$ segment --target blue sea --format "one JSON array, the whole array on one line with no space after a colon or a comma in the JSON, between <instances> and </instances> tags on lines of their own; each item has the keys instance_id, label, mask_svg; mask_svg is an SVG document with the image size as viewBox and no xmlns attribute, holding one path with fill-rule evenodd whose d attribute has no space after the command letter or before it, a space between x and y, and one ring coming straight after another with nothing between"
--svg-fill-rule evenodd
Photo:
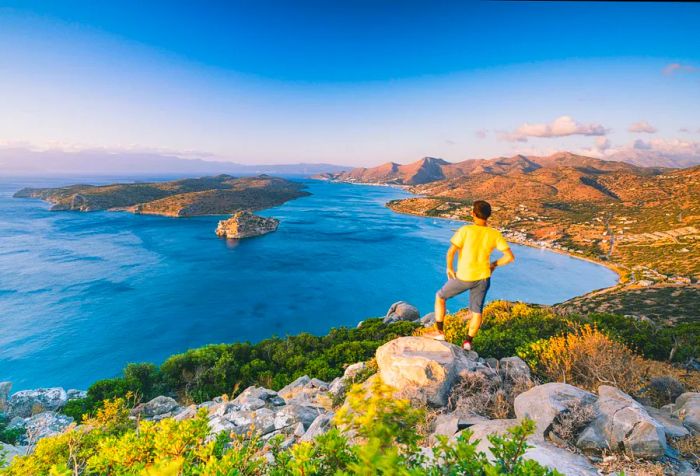
<instances>
[{"instance_id":1,"label":"blue sea","mask_svg":"<svg viewBox=\"0 0 700 476\"><path fill-rule=\"evenodd\" d=\"M278 232L233 243L217 238L213 232L220 217L173 218L134 215L124 212L49 212L49 205L39 200L11 198L13 193L24 186L55 186L76 183L108 183L115 179L0 179L0 380L13 380L15 390L45 386L84 388L97 379L116 376L127 362L161 362L168 356L203 344L248 341L303 332L321 334L336 326L353 326L365 318L383 315L394 301L404 300L417 305L423 315L431 310L435 292L444 281L444 254L457 222L395 214L383 205L389 200L409 196L396 188L304 181L312 195L260 213L281 219ZM542 250L514 245L516 263L495 272L488 300L507 299L549 304L616 283L616 275L605 267ZM468 304L466 296L449 301L448 308L454 311Z\"/></svg>"}]
</instances>

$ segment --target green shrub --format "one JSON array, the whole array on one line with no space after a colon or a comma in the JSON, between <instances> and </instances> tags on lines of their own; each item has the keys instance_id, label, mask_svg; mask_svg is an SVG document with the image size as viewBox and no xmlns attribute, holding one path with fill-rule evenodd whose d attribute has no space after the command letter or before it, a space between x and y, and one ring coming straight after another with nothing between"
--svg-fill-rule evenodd
<instances>
[{"instance_id":1,"label":"green shrub","mask_svg":"<svg viewBox=\"0 0 700 476\"><path fill-rule=\"evenodd\" d=\"M202 410L195 418L179 421L170 418L155 422L143 421L137 424L128 420L128 410L123 400L110 402L87 422L88 429L71 428L59 435L43 439L38 444L33 454L15 458L10 466L0 470L2 476L33 476L39 474L88 476L100 474L141 475L189 475L206 476L235 475L268 476L313 475L317 476L346 475L385 475L428 476L457 475L494 476L499 475L554 476L559 474L533 461L524 461L523 456L529 446L525 440L534 432L534 423L528 420L509 430L508 436L488 436L495 461L491 464L484 453L476 450L478 441L470 442L471 434L466 430L453 442L443 437L434 448L435 458L428 459L420 449L416 423L423 413L413 408L407 400L393 399L394 390L377 383L369 389L370 396L356 386L351 392L347 407L337 423L357 434L356 440L349 440L347 435L336 427L313 441L299 443L286 450L281 449L281 440L278 436L265 443L257 434L239 435L220 434L210 442L207 410ZM264 455L271 451L272 462Z\"/></svg>"},{"instance_id":2,"label":"green shrub","mask_svg":"<svg viewBox=\"0 0 700 476\"><path fill-rule=\"evenodd\" d=\"M24 435L25 431L23 428L7 429L7 426L9 422L6 417L0 414L0 442L2 442L14 445L22 435Z\"/></svg>"},{"instance_id":3,"label":"green shrub","mask_svg":"<svg viewBox=\"0 0 700 476\"><path fill-rule=\"evenodd\" d=\"M270 338L255 344L245 342L241 343L208 345L171 356L159 367L152 364L128 364L122 376L98 381L88 388L88 398L76 401L67 406L65 411L79 421L81 416L86 413L93 414L101 401L132 395L136 401L144 401L163 394L177 395L181 400L200 402L225 394L233 395L251 385L258 385L277 390L304 374L328 381L341 375L347 365L372 358L378 346L399 336L411 334L417 325L409 322L383 323L381 319L368 319L358 328L334 328L326 336L316 336L306 333L284 338Z\"/></svg>"}]
</instances>

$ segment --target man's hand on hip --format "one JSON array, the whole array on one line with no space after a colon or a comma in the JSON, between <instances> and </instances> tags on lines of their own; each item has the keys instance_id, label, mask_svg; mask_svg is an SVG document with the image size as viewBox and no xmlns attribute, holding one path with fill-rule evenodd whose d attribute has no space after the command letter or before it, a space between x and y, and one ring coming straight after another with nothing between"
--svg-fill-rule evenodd
<instances>
[{"instance_id":1,"label":"man's hand on hip","mask_svg":"<svg viewBox=\"0 0 700 476\"><path fill-rule=\"evenodd\" d=\"M456 275L454 270L449 268L447 270L447 275L448 279L456 279Z\"/></svg>"}]
</instances>

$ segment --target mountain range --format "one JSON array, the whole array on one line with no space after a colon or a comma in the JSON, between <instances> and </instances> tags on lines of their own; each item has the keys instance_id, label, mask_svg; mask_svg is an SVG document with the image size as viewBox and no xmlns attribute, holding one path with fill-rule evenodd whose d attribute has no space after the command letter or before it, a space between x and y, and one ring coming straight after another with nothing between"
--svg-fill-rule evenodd
<instances>
[{"instance_id":1,"label":"mountain range","mask_svg":"<svg viewBox=\"0 0 700 476\"><path fill-rule=\"evenodd\" d=\"M102 150L71 151L55 150L37 151L19 147L15 148L0 148L0 174L17 176L48 175L93 176L119 176L123 175L174 176L214 175L221 174L248 175L268 174L283 175L311 175L326 172L339 172L351 168L331 164L317 163L310 163L259 165L245 165L232 162L197 159L188 159L172 155L158 153L120 152L113 152Z\"/></svg>"}]
</instances>

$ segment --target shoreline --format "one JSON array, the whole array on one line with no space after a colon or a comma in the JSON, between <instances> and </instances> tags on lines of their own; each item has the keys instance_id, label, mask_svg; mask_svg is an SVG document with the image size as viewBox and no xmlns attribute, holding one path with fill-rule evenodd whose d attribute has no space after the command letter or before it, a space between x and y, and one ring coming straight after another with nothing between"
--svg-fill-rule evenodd
<instances>
[{"instance_id":1,"label":"shoreline","mask_svg":"<svg viewBox=\"0 0 700 476\"><path fill-rule=\"evenodd\" d=\"M623 272L618 264L603 261L554 248L538 245L531 241L508 237L509 241L513 243L528 247L560 254L572 258L581 260L604 267L608 269L617 275L617 283L611 286L597 289L581 295L574 296L563 302L589 295L607 292L623 287L626 283L623 279ZM414 193L410 191L411 186L395 184L367 183L333 180L323 180L330 183L341 183L355 185L365 185L397 188L405 191L411 194L415 198L430 198L424 195ZM428 216L414 213L398 211L389 206L388 202L383 205L394 213L425 218L433 218L443 220L453 221L459 223L469 223L469 222L456 219L439 216ZM513 231L506 228L498 228L501 232L509 233Z\"/></svg>"},{"instance_id":2,"label":"shoreline","mask_svg":"<svg viewBox=\"0 0 700 476\"><path fill-rule=\"evenodd\" d=\"M528 247L560 254L576 259L585 261L602 266L614 272L618 277L618 281L615 285L591 291L579 296L575 296L569 299L574 299L592 293L615 288L626 283L622 282L622 274L617 266L613 264L595 260L589 257L577 255L563 250L541 246L527 240L523 240L515 238L508 238L509 242ZM386 207L396 213L411 216L451 221L459 223L469 223L471 222L437 216L428 216L415 213L397 211L385 204ZM505 228L496 228L500 231L507 233L513 231Z\"/></svg>"}]
</instances>

